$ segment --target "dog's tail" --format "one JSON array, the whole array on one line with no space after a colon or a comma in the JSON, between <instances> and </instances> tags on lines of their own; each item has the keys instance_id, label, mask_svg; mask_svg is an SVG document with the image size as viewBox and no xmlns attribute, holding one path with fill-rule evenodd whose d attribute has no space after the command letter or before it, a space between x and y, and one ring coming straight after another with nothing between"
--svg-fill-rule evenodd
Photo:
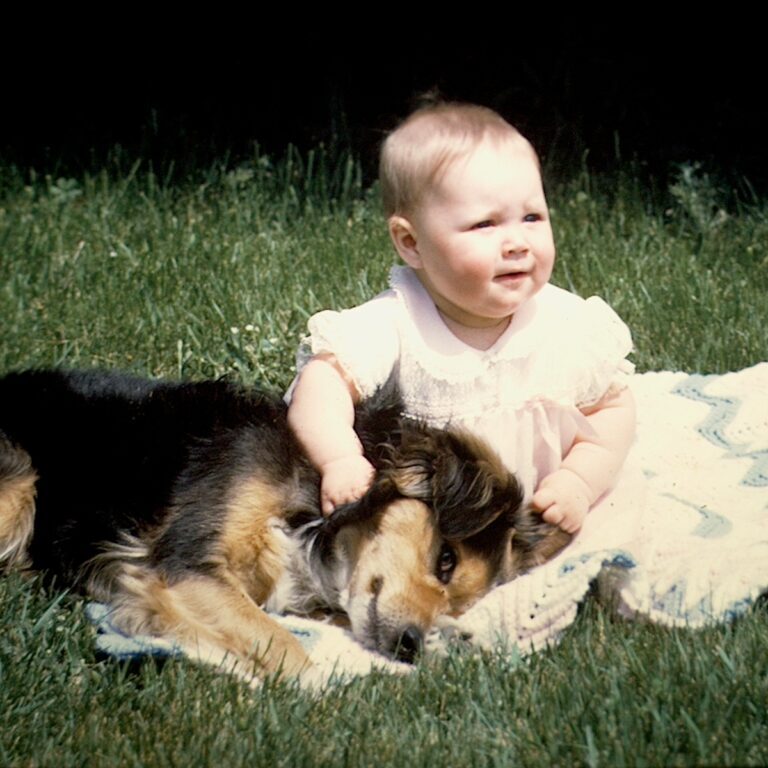
<instances>
[{"instance_id":1,"label":"dog's tail","mask_svg":"<svg viewBox=\"0 0 768 768\"><path fill-rule=\"evenodd\" d=\"M37 476L32 466L29 454L9 441L4 434L0 431L0 568L7 568L24 565L26 560L26 550L33 531L35 514L35 484Z\"/></svg>"}]
</instances>

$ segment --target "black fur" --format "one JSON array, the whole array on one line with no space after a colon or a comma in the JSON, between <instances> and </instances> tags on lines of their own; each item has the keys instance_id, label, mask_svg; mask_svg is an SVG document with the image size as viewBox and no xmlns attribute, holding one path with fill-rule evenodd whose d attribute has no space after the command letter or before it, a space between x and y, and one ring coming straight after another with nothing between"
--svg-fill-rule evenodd
<instances>
[{"instance_id":1,"label":"black fur","mask_svg":"<svg viewBox=\"0 0 768 768\"><path fill-rule=\"evenodd\" d=\"M248 471L255 464L269 467L277 481L295 473L299 451L285 422L285 407L275 395L243 389L225 381L185 383L147 380L111 372L43 370L9 374L0 380L0 427L9 441L25 448L38 475L35 532L28 549L33 565L74 584L82 575L82 566L101 551L104 542L115 540L117 531L136 536L155 527L170 505L184 508L183 534L170 545L163 538L156 543L155 558L170 570L193 567L205 558L205 544L211 542L233 473ZM308 464L304 468L310 486L316 479Z\"/></svg>"}]
</instances>

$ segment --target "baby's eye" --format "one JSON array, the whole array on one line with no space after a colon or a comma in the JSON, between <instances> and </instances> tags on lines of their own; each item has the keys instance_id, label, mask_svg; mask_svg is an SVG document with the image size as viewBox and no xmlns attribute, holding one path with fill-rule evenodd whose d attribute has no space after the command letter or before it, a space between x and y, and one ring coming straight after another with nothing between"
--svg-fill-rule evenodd
<instances>
[{"instance_id":1,"label":"baby's eye","mask_svg":"<svg viewBox=\"0 0 768 768\"><path fill-rule=\"evenodd\" d=\"M473 225L471 229L482 229L492 227L494 224L493 220L487 219L478 222Z\"/></svg>"},{"instance_id":2,"label":"baby's eye","mask_svg":"<svg viewBox=\"0 0 768 768\"><path fill-rule=\"evenodd\" d=\"M540 221L544 218L540 213L529 213L524 216L524 222L528 223Z\"/></svg>"}]
</instances>

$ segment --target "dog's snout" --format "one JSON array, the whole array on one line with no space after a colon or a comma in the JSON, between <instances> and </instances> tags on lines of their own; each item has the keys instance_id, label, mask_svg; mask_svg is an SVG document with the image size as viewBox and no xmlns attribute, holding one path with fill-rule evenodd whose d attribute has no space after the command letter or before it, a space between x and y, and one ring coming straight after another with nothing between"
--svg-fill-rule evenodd
<instances>
[{"instance_id":1,"label":"dog's snout","mask_svg":"<svg viewBox=\"0 0 768 768\"><path fill-rule=\"evenodd\" d=\"M404 630L397 639L393 649L393 655L397 660L409 663L413 663L423 647L423 633L418 627L411 625Z\"/></svg>"}]
</instances>

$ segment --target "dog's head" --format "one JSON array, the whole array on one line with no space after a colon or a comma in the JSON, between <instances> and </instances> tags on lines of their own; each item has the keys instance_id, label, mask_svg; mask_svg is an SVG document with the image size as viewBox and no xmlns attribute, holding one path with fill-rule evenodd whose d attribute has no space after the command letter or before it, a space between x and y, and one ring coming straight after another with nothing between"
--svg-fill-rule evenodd
<instances>
[{"instance_id":1,"label":"dog's head","mask_svg":"<svg viewBox=\"0 0 768 768\"><path fill-rule=\"evenodd\" d=\"M440 615L460 615L494 586L509 580L562 549L570 537L542 521L540 516L521 506L523 493L515 478L486 443L463 431L434 429L422 423L401 418L396 441L379 444L375 462L378 476L370 490L360 501L337 510L326 524L326 535L334 541L332 549L343 568L341 602L350 619L355 636L370 647L387 654L410 660L419 649L424 635Z\"/></svg>"}]
</instances>

